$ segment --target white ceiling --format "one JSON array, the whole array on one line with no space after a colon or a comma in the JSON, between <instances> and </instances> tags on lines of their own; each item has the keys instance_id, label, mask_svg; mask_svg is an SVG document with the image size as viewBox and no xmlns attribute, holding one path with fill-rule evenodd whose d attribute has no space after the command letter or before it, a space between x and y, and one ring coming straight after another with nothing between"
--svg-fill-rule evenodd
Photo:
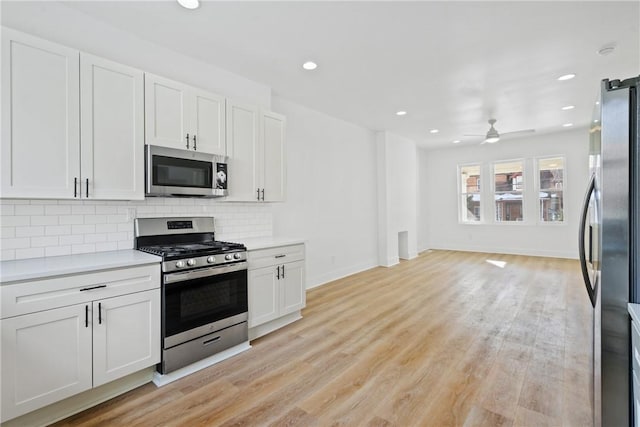
<instances>
[{"instance_id":1,"label":"white ceiling","mask_svg":"<svg viewBox=\"0 0 640 427\"><path fill-rule=\"evenodd\" d=\"M270 86L275 95L374 130L386 130L413 139L425 147L447 146L456 138L467 144L478 143L482 138L464 138L463 134L483 134L488 130L487 118L498 118L496 127L501 133L531 127L542 133L563 130L562 124L572 122L575 127L588 125L601 78L627 78L640 73L640 2L486 2L366 1L344 2L205 1L199 9L190 12L171 1L114 2L75 1L66 4L100 20L154 42ZM616 50L608 56L598 55L597 50L608 43L616 43ZM310 59L320 64L314 72L302 71L301 64ZM574 80L558 82L557 77L567 73L578 74ZM409 111L405 117L395 116L397 110ZM562 111L564 105L576 105L574 110ZM433 127L441 131L436 134L428 133Z\"/></svg>"}]
</instances>

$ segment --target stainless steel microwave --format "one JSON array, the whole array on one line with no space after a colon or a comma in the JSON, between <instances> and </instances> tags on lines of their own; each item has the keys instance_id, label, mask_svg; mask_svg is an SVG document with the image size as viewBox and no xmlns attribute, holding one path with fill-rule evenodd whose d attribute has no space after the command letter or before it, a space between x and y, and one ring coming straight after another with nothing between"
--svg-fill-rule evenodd
<instances>
[{"instance_id":1,"label":"stainless steel microwave","mask_svg":"<svg viewBox=\"0 0 640 427\"><path fill-rule=\"evenodd\" d=\"M188 150L183 150L150 145L145 145L145 195L168 197L174 196L209 197L223 197L227 195L228 182L227 169L227 157Z\"/></svg>"}]
</instances>

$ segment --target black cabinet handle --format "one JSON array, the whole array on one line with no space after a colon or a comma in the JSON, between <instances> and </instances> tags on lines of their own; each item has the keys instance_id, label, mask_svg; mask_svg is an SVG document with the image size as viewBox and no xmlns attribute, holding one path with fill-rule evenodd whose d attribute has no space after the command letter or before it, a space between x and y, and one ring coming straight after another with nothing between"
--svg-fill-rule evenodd
<instances>
[{"instance_id":1,"label":"black cabinet handle","mask_svg":"<svg viewBox=\"0 0 640 427\"><path fill-rule=\"evenodd\" d=\"M276 260L278 258L282 258L286 257L286 254L279 254L281 255L277 255L275 256Z\"/></svg>"},{"instance_id":2,"label":"black cabinet handle","mask_svg":"<svg viewBox=\"0 0 640 427\"><path fill-rule=\"evenodd\" d=\"M85 305L85 327L88 327L88 305Z\"/></svg>"},{"instance_id":3,"label":"black cabinet handle","mask_svg":"<svg viewBox=\"0 0 640 427\"><path fill-rule=\"evenodd\" d=\"M277 278L279 281L280 277L280 266L277 266Z\"/></svg>"},{"instance_id":4,"label":"black cabinet handle","mask_svg":"<svg viewBox=\"0 0 640 427\"><path fill-rule=\"evenodd\" d=\"M264 199L264 195L265 191L264 188L260 191L262 191L262 201L266 200Z\"/></svg>"},{"instance_id":5,"label":"black cabinet handle","mask_svg":"<svg viewBox=\"0 0 640 427\"><path fill-rule=\"evenodd\" d=\"M189 135L187 132L186 137L186 148L189 149Z\"/></svg>"},{"instance_id":6,"label":"black cabinet handle","mask_svg":"<svg viewBox=\"0 0 640 427\"><path fill-rule=\"evenodd\" d=\"M101 317L101 303L99 303L98 306L98 310L99 324L103 323L100 321L102 320Z\"/></svg>"},{"instance_id":7,"label":"black cabinet handle","mask_svg":"<svg viewBox=\"0 0 640 427\"><path fill-rule=\"evenodd\" d=\"M98 285L96 286L84 288L81 288L80 291L87 291L101 288L105 288L108 286L106 285Z\"/></svg>"},{"instance_id":8,"label":"black cabinet handle","mask_svg":"<svg viewBox=\"0 0 640 427\"><path fill-rule=\"evenodd\" d=\"M86 198L90 197L89 196L89 180L87 177L86 182Z\"/></svg>"},{"instance_id":9,"label":"black cabinet handle","mask_svg":"<svg viewBox=\"0 0 640 427\"><path fill-rule=\"evenodd\" d=\"M260 190L258 187L257 192L257 199L259 202L260 198Z\"/></svg>"},{"instance_id":10,"label":"black cabinet handle","mask_svg":"<svg viewBox=\"0 0 640 427\"><path fill-rule=\"evenodd\" d=\"M196 135L193 135L193 147L194 151L197 151L196 139Z\"/></svg>"},{"instance_id":11,"label":"black cabinet handle","mask_svg":"<svg viewBox=\"0 0 640 427\"><path fill-rule=\"evenodd\" d=\"M77 177L74 177L74 198L78 197L77 196Z\"/></svg>"},{"instance_id":12,"label":"black cabinet handle","mask_svg":"<svg viewBox=\"0 0 640 427\"><path fill-rule=\"evenodd\" d=\"M285 267L286 266L282 265L282 274L281 276L284 280L285 276Z\"/></svg>"}]
</instances>

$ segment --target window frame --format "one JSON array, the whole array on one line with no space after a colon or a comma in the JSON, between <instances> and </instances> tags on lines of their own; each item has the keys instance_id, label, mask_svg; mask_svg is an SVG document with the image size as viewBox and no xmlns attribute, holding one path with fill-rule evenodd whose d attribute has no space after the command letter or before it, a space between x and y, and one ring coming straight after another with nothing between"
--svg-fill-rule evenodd
<instances>
[{"instance_id":1,"label":"window frame","mask_svg":"<svg viewBox=\"0 0 640 427\"><path fill-rule=\"evenodd\" d=\"M534 163L534 185L535 191L536 223L540 225L559 227L557 226L568 226L566 197L567 189L567 160L566 155L559 154L557 155L547 155L534 157L533 161ZM540 206L540 192L541 190L539 160L547 160L549 159L562 159L563 169L563 179L562 183L563 199L563 217L561 221L543 221L541 218L539 204Z\"/></svg>"},{"instance_id":2,"label":"window frame","mask_svg":"<svg viewBox=\"0 0 640 427\"><path fill-rule=\"evenodd\" d=\"M456 193L458 210L458 223L465 225L473 225L484 224L485 220L483 196L483 182L486 183L486 180L483 176L483 162L472 162L470 163L462 163L457 165L457 189ZM462 169L465 167L470 167L472 166L478 167L479 170L480 188L478 193L480 197L479 208L479 221L474 221L464 220L462 212L463 211L462 196L468 194L476 194L474 193L462 193Z\"/></svg>"},{"instance_id":3,"label":"window frame","mask_svg":"<svg viewBox=\"0 0 640 427\"><path fill-rule=\"evenodd\" d=\"M490 173L491 171L491 197L492 205L491 209L492 215L492 223L496 225L528 225L529 219L527 213L527 197L528 192L526 191L528 175L527 164L527 158L514 158L512 159L491 160ZM516 162L520 162L522 166L522 189L521 191L522 197L521 201L522 221L498 221L497 218L498 209L495 197L496 197L496 184L495 180L496 170L496 165L503 163L513 163ZM502 193L506 193L508 191L499 191Z\"/></svg>"}]
</instances>

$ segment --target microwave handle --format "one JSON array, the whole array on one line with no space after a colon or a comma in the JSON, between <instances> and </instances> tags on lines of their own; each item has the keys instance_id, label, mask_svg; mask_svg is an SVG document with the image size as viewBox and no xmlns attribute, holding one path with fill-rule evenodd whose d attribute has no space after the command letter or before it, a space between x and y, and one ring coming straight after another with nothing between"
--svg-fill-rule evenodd
<instances>
[{"instance_id":1,"label":"microwave handle","mask_svg":"<svg viewBox=\"0 0 640 427\"><path fill-rule=\"evenodd\" d=\"M187 132L186 137L186 148L189 149L189 135Z\"/></svg>"}]
</instances>

